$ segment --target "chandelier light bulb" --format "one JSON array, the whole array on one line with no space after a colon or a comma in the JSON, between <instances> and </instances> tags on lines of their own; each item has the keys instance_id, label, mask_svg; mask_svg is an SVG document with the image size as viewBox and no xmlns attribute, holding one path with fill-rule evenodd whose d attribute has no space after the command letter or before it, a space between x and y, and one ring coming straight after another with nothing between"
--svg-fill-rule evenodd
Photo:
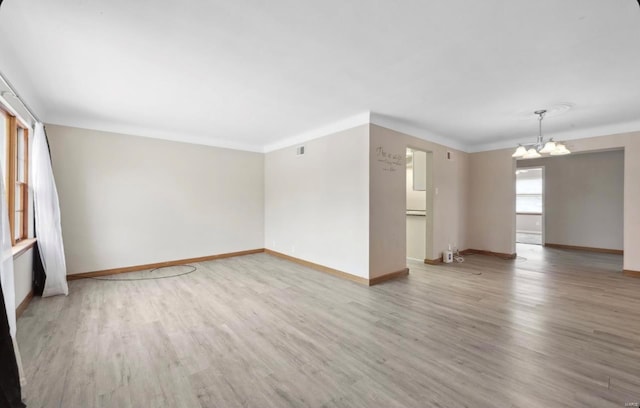
<instances>
[{"instance_id":1,"label":"chandelier light bulb","mask_svg":"<svg viewBox=\"0 0 640 408\"><path fill-rule=\"evenodd\" d=\"M553 141L548 141L544 146L539 152L539 153L546 154L553 153L551 152L556 151L557 147L556 143Z\"/></svg>"},{"instance_id":2,"label":"chandelier light bulb","mask_svg":"<svg viewBox=\"0 0 640 408\"><path fill-rule=\"evenodd\" d=\"M522 146L519 146L516 150L512 156L512 157L519 158L520 158L526 155L527 154L527 150L526 147Z\"/></svg>"},{"instance_id":3,"label":"chandelier light bulb","mask_svg":"<svg viewBox=\"0 0 640 408\"><path fill-rule=\"evenodd\" d=\"M541 156L535 148L531 148L527 151L526 155L523 156L524 159L530 159L542 157Z\"/></svg>"},{"instance_id":4,"label":"chandelier light bulb","mask_svg":"<svg viewBox=\"0 0 640 408\"><path fill-rule=\"evenodd\" d=\"M567 155L571 153L571 152L564 144L560 143L559 142L556 146L555 150L550 153L552 156Z\"/></svg>"}]
</instances>

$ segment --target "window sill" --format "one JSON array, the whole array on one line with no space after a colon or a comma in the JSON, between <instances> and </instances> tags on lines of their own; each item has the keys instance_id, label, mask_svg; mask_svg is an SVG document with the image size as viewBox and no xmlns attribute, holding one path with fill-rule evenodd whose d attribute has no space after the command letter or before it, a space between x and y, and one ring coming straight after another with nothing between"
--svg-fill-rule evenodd
<instances>
[{"instance_id":1,"label":"window sill","mask_svg":"<svg viewBox=\"0 0 640 408\"><path fill-rule=\"evenodd\" d=\"M26 252L34 246L36 242L36 238L29 238L31 239L26 239L21 241L12 247L12 251L13 257L14 259L20 256Z\"/></svg>"}]
</instances>

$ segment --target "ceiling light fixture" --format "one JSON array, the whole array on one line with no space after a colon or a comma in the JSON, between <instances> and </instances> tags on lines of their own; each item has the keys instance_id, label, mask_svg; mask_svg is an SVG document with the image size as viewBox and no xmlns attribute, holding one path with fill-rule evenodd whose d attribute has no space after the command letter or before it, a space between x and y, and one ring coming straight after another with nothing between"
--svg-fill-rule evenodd
<instances>
[{"instance_id":1,"label":"ceiling light fixture","mask_svg":"<svg viewBox=\"0 0 640 408\"><path fill-rule=\"evenodd\" d=\"M542 154L549 154L553 156L566 155L572 153L563 143L555 142L552 138L547 141L545 141L542 135L542 121L547 110L538 110L533 113L539 116L539 134L536 143L523 145L519 145L513 154L512 157L516 158L529 159L542 157Z\"/></svg>"}]
</instances>

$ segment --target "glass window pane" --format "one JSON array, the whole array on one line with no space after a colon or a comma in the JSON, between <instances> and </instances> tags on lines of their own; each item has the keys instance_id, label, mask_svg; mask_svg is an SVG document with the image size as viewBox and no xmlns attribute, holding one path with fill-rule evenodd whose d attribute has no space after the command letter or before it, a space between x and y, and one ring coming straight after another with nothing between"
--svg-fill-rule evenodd
<instances>
[{"instance_id":1,"label":"glass window pane","mask_svg":"<svg viewBox=\"0 0 640 408\"><path fill-rule=\"evenodd\" d=\"M516 212L521 213L542 213L542 195L517 195L516 198Z\"/></svg>"},{"instance_id":2,"label":"glass window pane","mask_svg":"<svg viewBox=\"0 0 640 408\"><path fill-rule=\"evenodd\" d=\"M518 179L517 181L516 190L518 194L542 194L542 178L538 179Z\"/></svg>"},{"instance_id":3,"label":"glass window pane","mask_svg":"<svg viewBox=\"0 0 640 408\"><path fill-rule=\"evenodd\" d=\"M17 155L16 165L17 163L16 176L16 180L21 182L25 182L25 174L24 170L25 158L25 147L24 138L25 132L23 128L18 128L17 137L17 149L16 153Z\"/></svg>"},{"instance_id":4,"label":"glass window pane","mask_svg":"<svg viewBox=\"0 0 640 408\"><path fill-rule=\"evenodd\" d=\"M20 184L16 184L15 193L15 211L23 210L22 209L22 185Z\"/></svg>"},{"instance_id":5,"label":"glass window pane","mask_svg":"<svg viewBox=\"0 0 640 408\"><path fill-rule=\"evenodd\" d=\"M6 148L7 144L7 128L8 122L4 114L0 111L0 165L2 169L3 182L6 189L7 165L6 167L7 159L7 152Z\"/></svg>"},{"instance_id":6,"label":"glass window pane","mask_svg":"<svg viewBox=\"0 0 640 408\"><path fill-rule=\"evenodd\" d=\"M18 167L17 172L17 181L22 182L22 183L26 182L25 177L25 162L23 158L18 158L17 163Z\"/></svg>"},{"instance_id":7,"label":"glass window pane","mask_svg":"<svg viewBox=\"0 0 640 408\"><path fill-rule=\"evenodd\" d=\"M16 211L15 214L14 236L14 240L18 240L21 238L22 228L22 214L24 214L20 211Z\"/></svg>"}]
</instances>

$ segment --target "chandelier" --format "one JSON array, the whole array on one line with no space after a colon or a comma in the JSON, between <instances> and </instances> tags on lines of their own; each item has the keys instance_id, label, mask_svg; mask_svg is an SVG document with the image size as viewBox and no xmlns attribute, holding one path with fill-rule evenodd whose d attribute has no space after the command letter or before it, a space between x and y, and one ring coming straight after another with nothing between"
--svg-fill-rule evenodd
<instances>
[{"instance_id":1,"label":"chandelier","mask_svg":"<svg viewBox=\"0 0 640 408\"><path fill-rule=\"evenodd\" d=\"M572 153L563 143L555 142L552 138L545 142L542 135L542 121L547 111L545 110L538 110L533 113L539 116L539 134L536 143L528 144L519 144L516 150L511 157L526 159L538 158L542 156L542 154L549 154L553 156L566 155Z\"/></svg>"}]
</instances>

